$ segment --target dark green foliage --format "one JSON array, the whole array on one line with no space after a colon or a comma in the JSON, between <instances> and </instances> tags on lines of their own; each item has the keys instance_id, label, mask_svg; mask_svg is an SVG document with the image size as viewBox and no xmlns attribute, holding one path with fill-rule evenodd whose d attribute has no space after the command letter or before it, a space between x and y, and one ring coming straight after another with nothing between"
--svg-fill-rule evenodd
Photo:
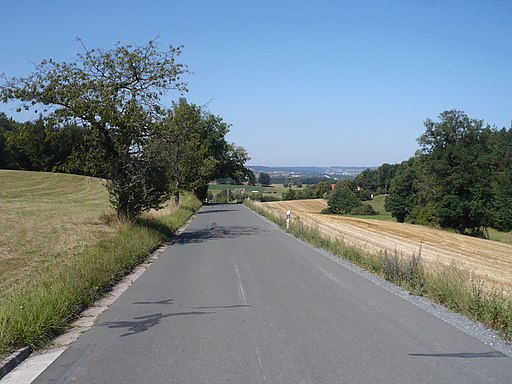
<instances>
[{"instance_id":1,"label":"dark green foliage","mask_svg":"<svg viewBox=\"0 0 512 384\"><path fill-rule=\"evenodd\" d=\"M351 188L351 182L348 180L342 180L337 183L333 192L328 199L328 205L331 212L338 214L343 214L350 213L353 209L361 206L361 202Z\"/></svg>"},{"instance_id":2,"label":"dark green foliage","mask_svg":"<svg viewBox=\"0 0 512 384\"><path fill-rule=\"evenodd\" d=\"M287 192L283 193L283 200L297 200L310 199L327 198L331 191L331 183L324 181L318 184L314 185L308 185L300 189L292 189L290 188Z\"/></svg>"},{"instance_id":3,"label":"dark green foliage","mask_svg":"<svg viewBox=\"0 0 512 384\"><path fill-rule=\"evenodd\" d=\"M263 186L269 186L270 184L270 176L268 173L262 172L261 172L258 177L258 183Z\"/></svg>"},{"instance_id":4,"label":"dark green foliage","mask_svg":"<svg viewBox=\"0 0 512 384\"><path fill-rule=\"evenodd\" d=\"M354 182L355 185L366 191L370 194L388 194L390 189L391 181L395 173L399 167L399 165L392 165L385 163L376 169L372 169L368 168L355 177Z\"/></svg>"},{"instance_id":5,"label":"dark green foliage","mask_svg":"<svg viewBox=\"0 0 512 384\"><path fill-rule=\"evenodd\" d=\"M354 191L359 200L364 201L372 200L372 195L373 195L369 190L363 189L357 189Z\"/></svg>"},{"instance_id":6,"label":"dark green foliage","mask_svg":"<svg viewBox=\"0 0 512 384\"><path fill-rule=\"evenodd\" d=\"M512 129L508 130L502 129L492 136L490 145L493 149L492 154L491 163L499 165L494 167L494 172L491 186L493 198L492 209L491 226L496 229L502 231L508 231L512 230Z\"/></svg>"},{"instance_id":7,"label":"dark green foliage","mask_svg":"<svg viewBox=\"0 0 512 384\"><path fill-rule=\"evenodd\" d=\"M455 229L460 233L486 238L487 226L506 231L512 230L512 130L500 130L484 125L482 120L471 119L461 111L452 110L441 113L439 123L429 119L425 121L426 132L418 139L422 149L415 157L400 165L391 182L389 195L386 200L386 207L399 222L407 221Z\"/></svg>"},{"instance_id":8,"label":"dark green foliage","mask_svg":"<svg viewBox=\"0 0 512 384\"><path fill-rule=\"evenodd\" d=\"M390 189L390 193L385 200L385 209L393 214L391 215L396 218L398 222L404 222L407 217L410 216L416 204L416 200L417 188L416 181L418 177L416 170L408 162L404 162L396 173L392 181Z\"/></svg>"},{"instance_id":9,"label":"dark green foliage","mask_svg":"<svg viewBox=\"0 0 512 384\"><path fill-rule=\"evenodd\" d=\"M13 119L9 119L3 112L0 112L0 168L6 169L16 169L14 165L13 167L12 150L9 145L9 138L13 130L15 129L16 123Z\"/></svg>"},{"instance_id":10,"label":"dark green foliage","mask_svg":"<svg viewBox=\"0 0 512 384\"><path fill-rule=\"evenodd\" d=\"M361 206L351 209L350 214L353 215L367 215L369 216L378 214L378 212L374 210L372 206L364 202Z\"/></svg>"},{"instance_id":11,"label":"dark green foliage","mask_svg":"<svg viewBox=\"0 0 512 384\"><path fill-rule=\"evenodd\" d=\"M72 154L76 151L86 134L86 129L75 125L65 125L61 127L52 125L40 116L36 121L20 123L8 118L3 119L0 115L0 168L9 169L55 172L64 172L85 173L73 168L70 159Z\"/></svg>"},{"instance_id":12,"label":"dark green foliage","mask_svg":"<svg viewBox=\"0 0 512 384\"><path fill-rule=\"evenodd\" d=\"M175 197L175 204L179 205L179 194L181 189L195 191L197 197L204 201L206 195L208 182L215 179L225 179L229 178L236 183L240 183L251 176L252 171L246 169L244 165L249 158L245 150L227 142L225 137L229 130L229 125L223 121L221 117L215 116L196 105L188 103L186 99L181 98L177 103L173 103L172 109L168 110L165 118L159 126L147 147L147 152L153 153L166 168L171 182L171 190Z\"/></svg>"},{"instance_id":13,"label":"dark green foliage","mask_svg":"<svg viewBox=\"0 0 512 384\"><path fill-rule=\"evenodd\" d=\"M418 139L425 157L423 164L424 169L431 179L435 188L432 198L433 203L437 208L437 212L441 226L455 229L462 233L468 229L488 226L491 220L491 175L488 154L490 153L489 140L492 128L483 126L483 121L471 119L462 112L453 110L444 112L440 116L440 122L434 122L430 120L425 121L426 132Z\"/></svg>"}]
</instances>

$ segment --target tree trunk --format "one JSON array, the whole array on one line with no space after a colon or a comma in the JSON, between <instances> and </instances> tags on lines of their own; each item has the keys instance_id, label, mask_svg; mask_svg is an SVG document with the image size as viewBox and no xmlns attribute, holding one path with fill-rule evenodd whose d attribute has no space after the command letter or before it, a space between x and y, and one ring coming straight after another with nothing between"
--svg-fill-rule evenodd
<instances>
[{"instance_id":1,"label":"tree trunk","mask_svg":"<svg viewBox=\"0 0 512 384\"><path fill-rule=\"evenodd\" d=\"M174 193L174 202L176 207L178 207L180 202L180 192L179 190L180 184L178 180L176 180L175 187L176 185L176 189Z\"/></svg>"}]
</instances>

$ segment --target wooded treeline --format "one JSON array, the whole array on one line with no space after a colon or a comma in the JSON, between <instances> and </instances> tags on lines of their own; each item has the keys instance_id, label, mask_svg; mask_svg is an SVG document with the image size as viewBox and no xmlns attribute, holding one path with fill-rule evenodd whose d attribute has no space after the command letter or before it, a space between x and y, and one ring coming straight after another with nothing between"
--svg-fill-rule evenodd
<instances>
[{"instance_id":1,"label":"wooded treeline","mask_svg":"<svg viewBox=\"0 0 512 384\"><path fill-rule=\"evenodd\" d=\"M59 127L49 126L41 116L38 120L21 123L7 117L5 113L0 112L0 168L5 169L71 173L86 174L84 170L73 168L70 160L72 155L76 150L77 144L81 142L87 131L82 127L74 125Z\"/></svg>"},{"instance_id":2,"label":"wooded treeline","mask_svg":"<svg viewBox=\"0 0 512 384\"><path fill-rule=\"evenodd\" d=\"M454 229L458 232L486 238L488 226L504 232L512 230L512 129L499 129L486 124L481 120L469 118L463 111L450 110L439 114L439 122L428 119L424 123L426 130L417 140L421 147L414 156L398 165L385 164L376 170L368 170L359 175L354 182L372 193L388 193L385 206L399 222L408 222Z\"/></svg>"}]
</instances>

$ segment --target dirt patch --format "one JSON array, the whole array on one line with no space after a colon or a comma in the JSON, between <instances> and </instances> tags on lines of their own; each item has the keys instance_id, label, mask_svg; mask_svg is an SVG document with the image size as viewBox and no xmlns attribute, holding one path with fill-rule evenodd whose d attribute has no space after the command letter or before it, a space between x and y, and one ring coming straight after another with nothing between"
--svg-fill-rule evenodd
<instances>
[{"instance_id":1,"label":"dirt patch","mask_svg":"<svg viewBox=\"0 0 512 384\"><path fill-rule=\"evenodd\" d=\"M433 269L436 265L455 265L460 268L464 269L485 280L487 289L502 288L507 294L512 295L512 245L481 239L473 238L432 228L409 224L375 220L354 218L335 215L325 215L318 213L327 206L326 201L322 199L262 203L266 207L284 217L287 210L291 210L293 218L298 218L305 223L316 227L323 233L333 238L340 238L347 244L358 248L366 252L375 253L384 251L391 252L397 251L405 257L421 251L421 256L426 265Z\"/></svg>"}]
</instances>

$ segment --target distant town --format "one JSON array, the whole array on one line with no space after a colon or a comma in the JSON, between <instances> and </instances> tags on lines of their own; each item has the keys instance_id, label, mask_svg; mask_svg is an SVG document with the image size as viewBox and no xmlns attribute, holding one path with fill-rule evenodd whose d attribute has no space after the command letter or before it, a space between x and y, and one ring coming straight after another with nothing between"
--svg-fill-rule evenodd
<instances>
[{"instance_id":1,"label":"distant town","mask_svg":"<svg viewBox=\"0 0 512 384\"><path fill-rule=\"evenodd\" d=\"M376 169L377 167L345 166L317 167L312 166L300 167L277 167L265 166L251 165L247 167L253 171L256 175L262 172L268 173L273 179L278 178L307 178L312 177L317 178L323 178L336 180L341 179L351 179L356 177L360 173L366 169Z\"/></svg>"}]
</instances>

